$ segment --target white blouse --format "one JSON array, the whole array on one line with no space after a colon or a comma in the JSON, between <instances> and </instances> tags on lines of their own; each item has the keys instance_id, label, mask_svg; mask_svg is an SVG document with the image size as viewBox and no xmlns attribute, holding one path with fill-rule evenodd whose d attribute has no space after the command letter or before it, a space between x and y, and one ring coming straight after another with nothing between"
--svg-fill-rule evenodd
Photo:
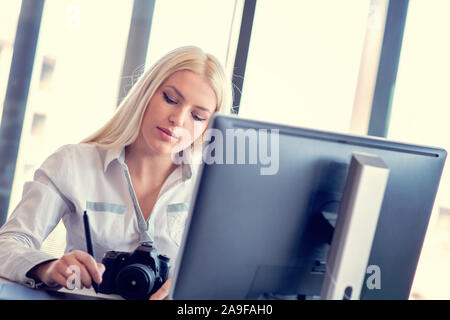
<instances>
[{"instance_id":1,"label":"white blouse","mask_svg":"<svg viewBox=\"0 0 450 320\"><path fill-rule=\"evenodd\" d=\"M40 250L41 244L62 218L66 231L66 253L76 249L86 251L86 244L82 214L86 210L89 217L94 251L96 260L100 262L105 252L110 250L131 252L142 242L152 242L158 253L168 256L171 260L170 266L174 266L185 225L189 207L195 184L196 166L184 162L167 178L162 187L149 219L144 219L133 188L128 168L124 161L125 149L103 149L90 144L83 143L63 146L45 160L41 167L35 172L33 181L25 183L22 199L0 231L0 276L34 288L36 284L34 280L26 276L27 272L38 264L56 258Z\"/></svg>"}]
</instances>

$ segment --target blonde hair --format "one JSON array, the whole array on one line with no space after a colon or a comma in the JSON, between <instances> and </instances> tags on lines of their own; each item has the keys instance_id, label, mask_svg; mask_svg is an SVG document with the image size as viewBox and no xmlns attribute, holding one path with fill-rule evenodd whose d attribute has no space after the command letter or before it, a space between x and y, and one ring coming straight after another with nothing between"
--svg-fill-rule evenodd
<instances>
[{"instance_id":1,"label":"blonde hair","mask_svg":"<svg viewBox=\"0 0 450 320\"><path fill-rule=\"evenodd\" d=\"M232 101L232 92L231 81L228 80L220 63L214 56L206 53L198 47L189 46L176 49L168 53L159 60L147 71L143 74L120 104L117 110L113 116L105 125L92 135L83 140L82 142L96 145L107 149L114 148L124 147L134 142L138 135L145 110L150 100L164 81L177 71L188 70L192 71L204 76L216 94L217 100L217 104L215 112L222 112L231 107Z\"/></svg>"}]
</instances>

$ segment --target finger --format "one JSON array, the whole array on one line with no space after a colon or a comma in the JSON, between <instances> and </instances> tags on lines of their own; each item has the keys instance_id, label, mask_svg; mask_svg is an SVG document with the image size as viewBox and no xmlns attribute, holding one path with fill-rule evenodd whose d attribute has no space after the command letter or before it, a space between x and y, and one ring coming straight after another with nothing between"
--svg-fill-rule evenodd
<instances>
[{"instance_id":1,"label":"finger","mask_svg":"<svg viewBox=\"0 0 450 320\"><path fill-rule=\"evenodd\" d=\"M81 281L84 287L89 288L91 288L92 284L92 280L93 281L90 274L84 265L80 264L81 276Z\"/></svg>"},{"instance_id":2,"label":"finger","mask_svg":"<svg viewBox=\"0 0 450 320\"><path fill-rule=\"evenodd\" d=\"M90 274L84 264L80 261L73 255L68 255L65 259L66 264L70 265L69 266L67 271L65 271L71 274L75 273L75 275L80 277L81 283L84 287L89 288L91 287L92 283L91 275Z\"/></svg>"},{"instance_id":3,"label":"finger","mask_svg":"<svg viewBox=\"0 0 450 320\"><path fill-rule=\"evenodd\" d=\"M51 274L50 279L50 284L46 283L47 285L51 286L60 285L60 286L68 288L67 285L67 278L60 272L56 270Z\"/></svg>"},{"instance_id":4,"label":"finger","mask_svg":"<svg viewBox=\"0 0 450 320\"><path fill-rule=\"evenodd\" d=\"M97 269L98 267L100 274L101 279L106 269L106 267L101 263L97 263Z\"/></svg>"},{"instance_id":5,"label":"finger","mask_svg":"<svg viewBox=\"0 0 450 320\"><path fill-rule=\"evenodd\" d=\"M171 278L168 278L168 279L158 291L153 294L150 298L150 300L161 300L168 299L168 297L170 289L171 282Z\"/></svg>"},{"instance_id":6,"label":"finger","mask_svg":"<svg viewBox=\"0 0 450 320\"><path fill-rule=\"evenodd\" d=\"M64 276L65 280L65 285L64 283L65 288L70 289L68 290L78 289L82 289L83 287L81 279L81 268L77 265L72 264L65 269L66 270L59 272Z\"/></svg>"},{"instance_id":7,"label":"finger","mask_svg":"<svg viewBox=\"0 0 450 320\"><path fill-rule=\"evenodd\" d=\"M64 260L60 259L58 262L53 265L52 270L60 273L64 276L66 276L66 277L72 273L67 273L67 270L69 266L70 265L66 263L65 258Z\"/></svg>"},{"instance_id":8,"label":"finger","mask_svg":"<svg viewBox=\"0 0 450 320\"><path fill-rule=\"evenodd\" d=\"M90 275L90 276L96 283L100 283L102 279L101 278L102 274L99 269L97 263L93 257L89 254L78 250L73 252L77 260L81 262L85 267Z\"/></svg>"},{"instance_id":9,"label":"finger","mask_svg":"<svg viewBox=\"0 0 450 320\"><path fill-rule=\"evenodd\" d=\"M51 287L59 285L64 286L66 285L66 275L65 271L67 267L67 265L61 260L56 260L51 266L44 275L44 277L42 280L45 284Z\"/></svg>"}]
</instances>

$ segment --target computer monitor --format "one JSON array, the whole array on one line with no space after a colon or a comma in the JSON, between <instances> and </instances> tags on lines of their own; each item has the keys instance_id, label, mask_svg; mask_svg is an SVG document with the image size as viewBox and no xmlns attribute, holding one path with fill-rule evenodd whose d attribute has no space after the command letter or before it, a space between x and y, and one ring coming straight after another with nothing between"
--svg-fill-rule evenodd
<instances>
[{"instance_id":1,"label":"computer monitor","mask_svg":"<svg viewBox=\"0 0 450 320\"><path fill-rule=\"evenodd\" d=\"M210 121L208 145L204 152L180 250L174 269L174 275L170 295L174 299L255 299L320 297L336 218L339 210L351 157L355 152L379 156L390 170L367 265L377 267L379 283L374 286L363 285L359 299L408 299L438 187L446 156L444 149L394 142L383 139L335 133L238 118L234 116L217 115ZM369 268L364 280L365 285L372 274Z\"/></svg>"}]
</instances>

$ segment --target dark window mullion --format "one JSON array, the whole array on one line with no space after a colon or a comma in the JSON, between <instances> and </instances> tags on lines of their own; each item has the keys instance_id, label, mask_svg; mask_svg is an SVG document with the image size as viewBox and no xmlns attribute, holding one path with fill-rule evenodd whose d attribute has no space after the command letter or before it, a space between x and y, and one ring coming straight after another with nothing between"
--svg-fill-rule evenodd
<instances>
[{"instance_id":1,"label":"dark window mullion","mask_svg":"<svg viewBox=\"0 0 450 320\"><path fill-rule=\"evenodd\" d=\"M5 97L0 132L0 227L6 221L17 160L18 153L27 103L36 50L44 5L44 0L23 0L21 8L16 32L13 50L13 54L7 88Z\"/></svg>"},{"instance_id":2,"label":"dark window mullion","mask_svg":"<svg viewBox=\"0 0 450 320\"><path fill-rule=\"evenodd\" d=\"M155 0L134 0L126 51L120 82L117 105L118 106L131 88L143 72L148 51L149 40L154 12Z\"/></svg>"},{"instance_id":3,"label":"dark window mullion","mask_svg":"<svg viewBox=\"0 0 450 320\"><path fill-rule=\"evenodd\" d=\"M256 5L256 0L245 0L242 17L240 30L238 44L235 58L232 81L233 81L234 98L233 103L233 108L230 113L238 114L243 86L246 66L248 54L253 23Z\"/></svg>"}]
</instances>

